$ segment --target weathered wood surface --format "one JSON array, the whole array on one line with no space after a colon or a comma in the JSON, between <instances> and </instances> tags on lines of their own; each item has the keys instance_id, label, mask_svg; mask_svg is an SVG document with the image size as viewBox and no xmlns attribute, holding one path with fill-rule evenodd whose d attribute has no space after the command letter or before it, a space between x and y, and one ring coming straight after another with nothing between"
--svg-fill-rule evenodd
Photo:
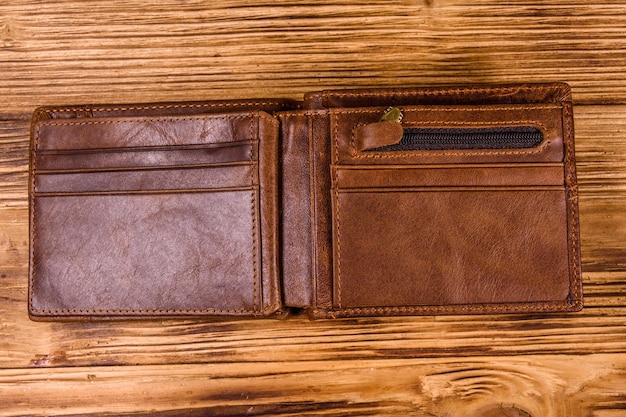
<instances>
[{"instance_id":1,"label":"weathered wood surface","mask_svg":"<svg viewBox=\"0 0 626 417\"><path fill-rule=\"evenodd\" d=\"M626 2L525 1L506 3L484 0L470 3L458 1L274 2L267 6L248 1L179 2L75 1L49 2L6 0L0 4L0 415L327 415L504 416L626 416ZM327 87L384 86L566 80L574 87L585 311L573 314L389 318L310 322L306 319L210 322L181 321L102 323L34 323L26 315L28 243L27 202L28 129L30 114L36 105L90 102L151 101L273 96L298 98L302 92Z\"/></svg>"},{"instance_id":2,"label":"weathered wood surface","mask_svg":"<svg viewBox=\"0 0 626 417\"><path fill-rule=\"evenodd\" d=\"M317 1L277 0L265 5L250 0L129 2L125 0L86 2L79 0L59 2L4 0L0 9L0 40L3 81L1 112L29 109L43 103L73 103L87 101L124 101L265 96L297 96L303 92L322 87L439 84L485 82L566 80L574 86L578 103L625 103L626 17L623 0L606 2L565 0L499 2L494 0L417 0Z\"/></svg>"},{"instance_id":3,"label":"weathered wood surface","mask_svg":"<svg viewBox=\"0 0 626 417\"><path fill-rule=\"evenodd\" d=\"M537 356L511 357L494 360L488 357L474 358L429 359L417 358L344 361L295 361L161 366L87 367L33 370L26 375L23 370L0 370L0 380L6 393L6 406L20 414L49 413L51 403L66 414L105 413L109 415L131 415L139 409L147 410L152 415L210 415L353 416L376 415L427 416L510 417L544 416L549 417L620 416L619 411L611 412L612 407L623 405L624 398L616 387L623 382L626 360L623 355L588 355L583 362L568 356ZM90 395L89 401L85 401L86 392Z\"/></svg>"}]
</instances>

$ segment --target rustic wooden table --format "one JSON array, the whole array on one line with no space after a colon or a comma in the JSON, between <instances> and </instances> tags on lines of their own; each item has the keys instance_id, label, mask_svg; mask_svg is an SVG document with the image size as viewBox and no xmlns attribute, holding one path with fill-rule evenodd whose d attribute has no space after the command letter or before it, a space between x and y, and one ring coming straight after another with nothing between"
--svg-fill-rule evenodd
<instances>
[{"instance_id":1,"label":"rustic wooden table","mask_svg":"<svg viewBox=\"0 0 626 417\"><path fill-rule=\"evenodd\" d=\"M126 0L52 2L5 0L0 4L0 415L264 415L533 416L626 416L626 1L557 0L500 2L495 0L468 2L458 0L274 1L271 6L244 0L130 2ZM304 319L220 322L174 321L98 323L34 323L27 318L28 207L27 196L29 117L37 105L264 97L300 98L303 92L325 88L516 82L567 81L573 88L580 197L580 212L585 310L570 314L391 318L310 322Z\"/></svg>"}]
</instances>

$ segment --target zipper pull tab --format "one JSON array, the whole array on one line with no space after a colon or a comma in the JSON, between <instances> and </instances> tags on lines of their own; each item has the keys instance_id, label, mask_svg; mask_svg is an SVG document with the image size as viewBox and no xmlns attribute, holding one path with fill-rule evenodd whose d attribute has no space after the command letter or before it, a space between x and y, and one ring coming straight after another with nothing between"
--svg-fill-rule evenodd
<instances>
[{"instance_id":1,"label":"zipper pull tab","mask_svg":"<svg viewBox=\"0 0 626 417\"><path fill-rule=\"evenodd\" d=\"M381 117L379 121L382 122L387 122L385 121L392 122L401 123L403 116L402 111L397 107L389 107L386 111Z\"/></svg>"},{"instance_id":2,"label":"zipper pull tab","mask_svg":"<svg viewBox=\"0 0 626 417\"><path fill-rule=\"evenodd\" d=\"M393 145L399 143L402 139L404 132L401 122L403 117L402 111L397 107L392 106L387 109L378 122L358 126L355 130L355 147L357 151L365 151L389 145Z\"/></svg>"}]
</instances>

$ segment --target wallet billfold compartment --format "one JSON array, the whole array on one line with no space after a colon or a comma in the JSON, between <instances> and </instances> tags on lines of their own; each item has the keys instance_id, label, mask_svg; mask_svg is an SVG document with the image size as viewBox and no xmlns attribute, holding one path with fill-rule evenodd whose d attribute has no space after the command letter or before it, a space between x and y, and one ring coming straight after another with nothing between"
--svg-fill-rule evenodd
<instances>
[{"instance_id":1,"label":"wallet billfold compartment","mask_svg":"<svg viewBox=\"0 0 626 417\"><path fill-rule=\"evenodd\" d=\"M34 113L31 142L29 315L35 319L106 319L166 317L276 317L301 308L314 318L384 315L574 311L582 307L573 125L569 87L559 83L472 87L341 90L307 94L302 102L283 100L247 100L129 105L98 105L40 108Z\"/></svg>"}]
</instances>

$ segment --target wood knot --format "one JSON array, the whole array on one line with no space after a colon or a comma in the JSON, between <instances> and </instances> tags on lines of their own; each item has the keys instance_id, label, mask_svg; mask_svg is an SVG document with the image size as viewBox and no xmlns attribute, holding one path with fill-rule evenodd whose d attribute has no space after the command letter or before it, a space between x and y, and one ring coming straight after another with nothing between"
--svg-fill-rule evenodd
<instances>
[{"instance_id":1,"label":"wood knot","mask_svg":"<svg viewBox=\"0 0 626 417\"><path fill-rule=\"evenodd\" d=\"M514 405L497 404L485 407L475 411L468 416L475 417L533 417L530 413Z\"/></svg>"},{"instance_id":2,"label":"wood knot","mask_svg":"<svg viewBox=\"0 0 626 417\"><path fill-rule=\"evenodd\" d=\"M16 46L16 42L18 37L18 33L19 31L16 25L8 21L0 23L0 47L6 48L10 48Z\"/></svg>"}]
</instances>

